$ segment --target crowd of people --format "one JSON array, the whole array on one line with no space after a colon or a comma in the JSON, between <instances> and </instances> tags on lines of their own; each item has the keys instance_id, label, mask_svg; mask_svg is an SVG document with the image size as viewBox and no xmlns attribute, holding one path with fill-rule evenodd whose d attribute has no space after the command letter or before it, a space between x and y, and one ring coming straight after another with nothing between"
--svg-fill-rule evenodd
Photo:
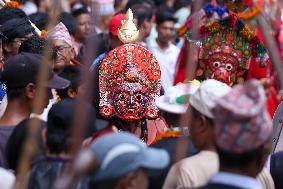
<instances>
[{"instance_id":1,"label":"crowd of people","mask_svg":"<svg viewBox=\"0 0 283 189\"><path fill-rule=\"evenodd\" d=\"M91 0L27 0L21 1L0 0L0 100L0 189L58 189L240 189L283 189L283 146L277 144L282 137L277 130L283 125L272 123L273 119L281 120L282 115L275 114L276 109L281 107L283 81L280 76L283 57L283 1L256 0ZM274 54L282 59L278 62Z\"/></svg>"}]
</instances>

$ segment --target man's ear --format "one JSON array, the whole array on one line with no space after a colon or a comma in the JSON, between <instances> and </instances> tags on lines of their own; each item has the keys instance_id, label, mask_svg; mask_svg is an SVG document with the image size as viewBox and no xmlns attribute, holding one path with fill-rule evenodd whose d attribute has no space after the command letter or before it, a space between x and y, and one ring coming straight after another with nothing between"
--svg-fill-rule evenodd
<instances>
[{"instance_id":1,"label":"man's ear","mask_svg":"<svg viewBox=\"0 0 283 189\"><path fill-rule=\"evenodd\" d=\"M200 124L198 124L198 130L201 132L203 132L207 130L208 128L206 127L209 127L208 121L205 116L202 115L198 117L198 122L199 120Z\"/></svg>"},{"instance_id":2,"label":"man's ear","mask_svg":"<svg viewBox=\"0 0 283 189\"><path fill-rule=\"evenodd\" d=\"M30 84L26 85L25 90L25 95L28 97L26 98L33 99L35 98L35 85L32 83L28 83Z\"/></svg>"},{"instance_id":3,"label":"man's ear","mask_svg":"<svg viewBox=\"0 0 283 189\"><path fill-rule=\"evenodd\" d=\"M71 52L70 50L71 56L71 58L75 58L76 57L76 53L74 48L72 46Z\"/></svg>"}]
</instances>

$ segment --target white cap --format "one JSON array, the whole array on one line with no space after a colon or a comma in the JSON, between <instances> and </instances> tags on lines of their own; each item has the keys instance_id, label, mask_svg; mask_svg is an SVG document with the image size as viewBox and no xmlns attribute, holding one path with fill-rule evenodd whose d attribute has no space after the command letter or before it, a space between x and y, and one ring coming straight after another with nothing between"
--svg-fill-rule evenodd
<instances>
[{"instance_id":1,"label":"white cap","mask_svg":"<svg viewBox=\"0 0 283 189\"><path fill-rule=\"evenodd\" d=\"M214 117L211 111L215 106L215 101L216 99L225 95L229 92L231 91L231 87L230 87L226 84L219 81L213 79L209 79L202 82L198 90L190 97L189 102L192 107L193 107L202 114L208 117L213 119Z\"/></svg>"},{"instance_id":2,"label":"white cap","mask_svg":"<svg viewBox=\"0 0 283 189\"><path fill-rule=\"evenodd\" d=\"M15 183L15 178L14 174L13 174L10 172L0 167L0 179L1 177L0 188L3 189L12 189Z\"/></svg>"},{"instance_id":3,"label":"white cap","mask_svg":"<svg viewBox=\"0 0 283 189\"><path fill-rule=\"evenodd\" d=\"M164 111L171 113L178 114L182 114L186 112L188 107L189 103L185 98L190 96L195 93L195 91L199 88L200 84L200 82L196 80L194 80L187 83L179 83L175 86L171 87L169 87L165 94L166 95L161 96L157 99L156 100L156 104L158 108Z\"/></svg>"}]
</instances>

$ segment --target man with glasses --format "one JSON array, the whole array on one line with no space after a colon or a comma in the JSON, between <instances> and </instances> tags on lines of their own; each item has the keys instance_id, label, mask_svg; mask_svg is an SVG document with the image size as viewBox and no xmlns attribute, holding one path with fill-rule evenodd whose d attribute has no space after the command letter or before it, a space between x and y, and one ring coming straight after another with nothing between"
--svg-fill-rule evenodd
<instances>
[{"instance_id":1,"label":"man with glasses","mask_svg":"<svg viewBox=\"0 0 283 189\"><path fill-rule=\"evenodd\" d=\"M4 23L2 27L2 31L5 37L4 39L3 37L3 53L4 61L13 56L18 54L19 47L21 46L21 43L33 35L34 29L26 18L23 18L19 19L12 19Z\"/></svg>"},{"instance_id":2,"label":"man with glasses","mask_svg":"<svg viewBox=\"0 0 283 189\"><path fill-rule=\"evenodd\" d=\"M57 25L46 34L46 39L50 42L53 47L53 57L52 55L53 61L53 71L58 74L61 73L66 66L74 65L79 64L78 62L74 60L75 54L75 49L74 51L72 40L67 28L66 27L61 21L58 25Z\"/></svg>"}]
</instances>

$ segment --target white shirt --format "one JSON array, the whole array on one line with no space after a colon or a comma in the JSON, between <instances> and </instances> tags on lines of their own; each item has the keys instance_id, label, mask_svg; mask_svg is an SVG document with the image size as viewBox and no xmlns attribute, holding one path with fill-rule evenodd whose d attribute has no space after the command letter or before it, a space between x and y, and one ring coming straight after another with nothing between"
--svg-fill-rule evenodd
<instances>
[{"instance_id":1,"label":"white shirt","mask_svg":"<svg viewBox=\"0 0 283 189\"><path fill-rule=\"evenodd\" d=\"M260 183L254 178L242 175L234 174L226 172L219 172L210 179L209 183L214 183L227 185L241 188L250 189L262 189L262 187Z\"/></svg>"},{"instance_id":2,"label":"white shirt","mask_svg":"<svg viewBox=\"0 0 283 189\"><path fill-rule=\"evenodd\" d=\"M219 169L219 161L217 153L212 151L200 151L199 153L193 156L184 159L173 165L168 173L163 186L163 189L173 189L177 187L196 188L205 185L211 176L217 173Z\"/></svg>"},{"instance_id":3,"label":"white shirt","mask_svg":"<svg viewBox=\"0 0 283 189\"><path fill-rule=\"evenodd\" d=\"M214 182L218 181L222 183L219 184L227 184L221 182L221 178L225 178L228 174L216 174L219 170L219 160L218 156L216 152L208 151L200 151L199 153L193 156L184 159L173 165L168 173L163 186L162 189L174 189L179 187L190 188L195 188L200 187L204 185L208 182ZM260 184L260 189L274 189L274 183L272 177L267 169L263 169L256 178ZM238 183L237 179L243 177L237 177L235 182ZM213 177L213 175L221 175L219 176ZM232 186L234 186L234 181L232 181ZM229 184L231 179L228 179ZM247 187L244 189L251 189ZM253 183L252 181L248 182L249 183ZM250 188L253 189L259 189L257 188ZM223 179L224 181L227 179Z\"/></svg>"},{"instance_id":4,"label":"white shirt","mask_svg":"<svg viewBox=\"0 0 283 189\"><path fill-rule=\"evenodd\" d=\"M180 49L178 48L174 45L170 43L168 48L164 50L161 49L157 43L156 40L151 40L148 44L148 48L153 54L157 59L159 63L161 70L161 79L162 85L166 94L168 87L174 86L173 85L175 74L176 65Z\"/></svg>"}]
</instances>

